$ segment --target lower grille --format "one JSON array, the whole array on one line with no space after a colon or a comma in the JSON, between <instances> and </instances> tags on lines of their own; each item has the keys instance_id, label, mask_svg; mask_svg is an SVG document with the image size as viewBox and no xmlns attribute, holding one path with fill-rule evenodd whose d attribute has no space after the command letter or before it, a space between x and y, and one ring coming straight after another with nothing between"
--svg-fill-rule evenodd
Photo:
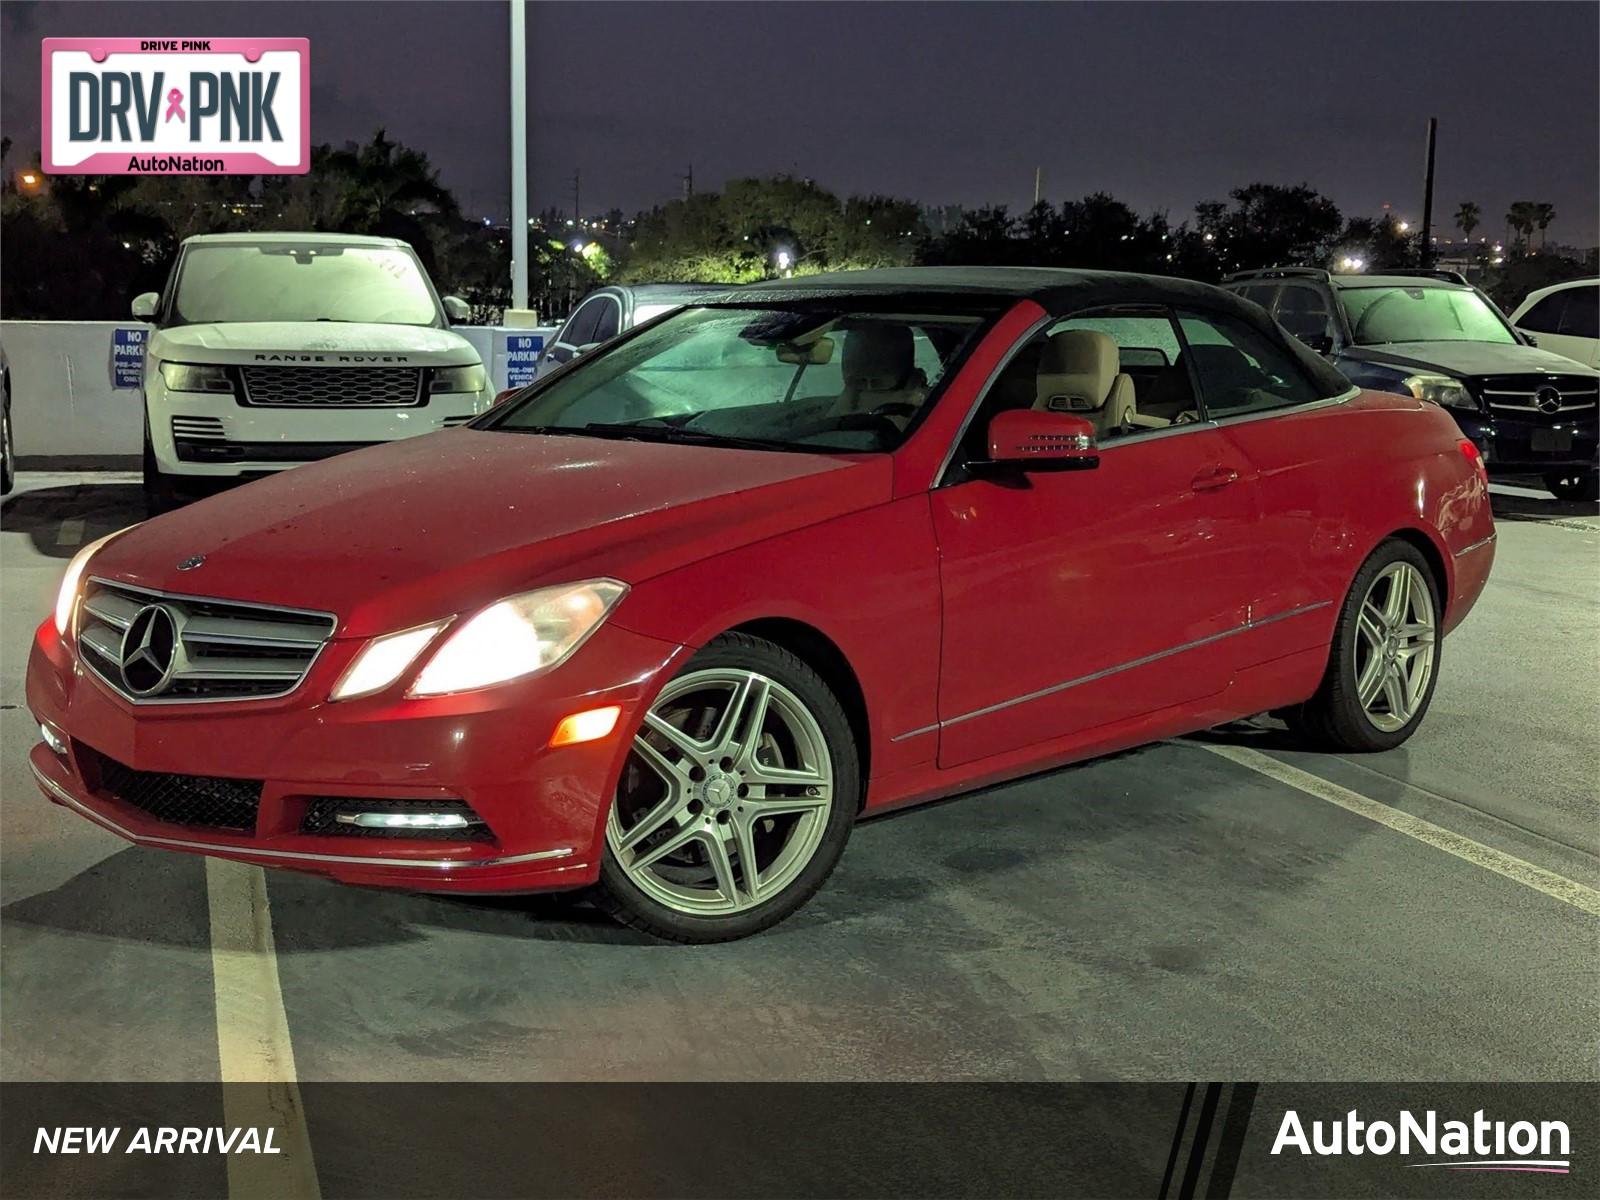
<instances>
[{"instance_id":1,"label":"lower grille","mask_svg":"<svg viewBox=\"0 0 1600 1200\"><path fill-rule=\"evenodd\" d=\"M285 695L298 686L335 628L332 615L161 593L93 578L86 584L78 615L77 644L85 665L114 689L137 704L256 699Z\"/></svg>"},{"instance_id":2,"label":"lower grille","mask_svg":"<svg viewBox=\"0 0 1600 1200\"><path fill-rule=\"evenodd\" d=\"M300 824L300 833L322 836L340 836L412 840L493 841L493 835L489 828L469 805L459 800L426 800L420 801L334 797L313 797L308 802L306 812ZM409 813L418 812L458 814L470 823L464 827L443 829L375 827L361 826L338 820L341 814L347 815L358 813Z\"/></svg>"},{"instance_id":3,"label":"lower grille","mask_svg":"<svg viewBox=\"0 0 1600 1200\"><path fill-rule=\"evenodd\" d=\"M139 771L79 743L77 749L97 778L98 789L109 798L138 809L162 822L191 827L218 829L254 834L263 781Z\"/></svg>"},{"instance_id":4,"label":"lower grille","mask_svg":"<svg viewBox=\"0 0 1600 1200\"><path fill-rule=\"evenodd\" d=\"M249 366L241 368L243 387L242 404L253 407L357 407L415 407L426 403L423 369L408 367L376 367Z\"/></svg>"},{"instance_id":5,"label":"lower grille","mask_svg":"<svg viewBox=\"0 0 1600 1200\"><path fill-rule=\"evenodd\" d=\"M176 441L176 455L179 461L202 463L230 462L309 463L382 443L374 442L285 442L251 443L213 439L205 440L183 436Z\"/></svg>"}]
</instances>

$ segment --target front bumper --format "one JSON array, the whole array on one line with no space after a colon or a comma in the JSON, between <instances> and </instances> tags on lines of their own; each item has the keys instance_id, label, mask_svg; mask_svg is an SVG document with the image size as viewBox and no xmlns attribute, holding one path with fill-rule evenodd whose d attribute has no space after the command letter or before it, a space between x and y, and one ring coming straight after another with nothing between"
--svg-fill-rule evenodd
<instances>
[{"instance_id":1,"label":"front bumper","mask_svg":"<svg viewBox=\"0 0 1600 1200\"><path fill-rule=\"evenodd\" d=\"M152 450L163 474L229 479L284 469L355 449L454 427L487 410L492 396L487 392L433 394L416 407L338 407L275 408L243 406L230 394L167 391L158 379L147 382L147 416Z\"/></svg>"},{"instance_id":2,"label":"front bumper","mask_svg":"<svg viewBox=\"0 0 1600 1200\"><path fill-rule=\"evenodd\" d=\"M687 650L612 626L603 626L574 657L552 674L465 695L410 701L388 694L334 704L323 699L362 642L331 641L300 688L283 699L135 707L86 670L47 619L37 632L28 667L27 702L35 718L65 740L65 754L41 742L32 749L29 765L46 797L137 844L317 873L348 883L470 893L553 890L583 886L597 878L606 814L629 746L647 704ZM260 782L252 829L238 830L160 819L137 796L113 792L100 782L103 757L142 773ZM312 802L328 800L464 802L486 822L491 836L481 840L305 831ZM609 738L552 750L546 745L557 722L572 711L618 703L624 714Z\"/></svg>"},{"instance_id":3,"label":"front bumper","mask_svg":"<svg viewBox=\"0 0 1600 1200\"><path fill-rule=\"evenodd\" d=\"M1492 415L1450 410L1464 433L1479 446L1491 474L1520 473L1541 473L1562 470L1593 470L1600 462L1600 433L1597 429L1595 413L1592 409L1580 416L1544 418L1510 416L1499 413Z\"/></svg>"}]
</instances>

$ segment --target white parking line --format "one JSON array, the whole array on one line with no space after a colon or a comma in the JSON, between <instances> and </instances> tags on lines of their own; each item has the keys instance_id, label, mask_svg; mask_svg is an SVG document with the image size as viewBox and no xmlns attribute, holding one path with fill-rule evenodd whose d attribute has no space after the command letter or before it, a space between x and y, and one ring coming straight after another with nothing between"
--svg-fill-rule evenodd
<instances>
[{"instance_id":1,"label":"white parking line","mask_svg":"<svg viewBox=\"0 0 1600 1200\"><path fill-rule=\"evenodd\" d=\"M1600 891L1506 853L1250 749L1212 743L1186 743L1200 746L1233 762L1382 825L1595 916L1600 916Z\"/></svg>"},{"instance_id":2,"label":"white parking line","mask_svg":"<svg viewBox=\"0 0 1600 1200\"><path fill-rule=\"evenodd\" d=\"M77 546L82 542L86 521L82 518L69 518L62 521L59 526L56 542L57 546Z\"/></svg>"},{"instance_id":3,"label":"white parking line","mask_svg":"<svg viewBox=\"0 0 1600 1200\"><path fill-rule=\"evenodd\" d=\"M259 867L213 858L205 859L213 963L217 1034L223 1094L224 1122L230 1127L272 1127L281 1149L280 1155L230 1155L226 1161L230 1200L318 1200L320 1192L299 1090L278 972L263 870Z\"/></svg>"}]
</instances>

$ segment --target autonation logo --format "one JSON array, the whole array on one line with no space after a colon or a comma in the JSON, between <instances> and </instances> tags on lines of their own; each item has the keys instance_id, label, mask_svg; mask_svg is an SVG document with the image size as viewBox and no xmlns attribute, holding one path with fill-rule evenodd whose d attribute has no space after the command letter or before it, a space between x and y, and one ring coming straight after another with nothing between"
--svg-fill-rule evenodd
<instances>
[{"instance_id":1,"label":"autonation logo","mask_svg":"<svg viewBox=\"0 0 1600 1200\"><path fill-rule=\"evenodd\" d=\"M1404 1164L1413 1168L1564 1174L1570 1173L1570 1130L1564 1121L1506 1121L1488 1119L1482 1109L1474 1112L1470 1120L1441 1120L1436 1112L1428 1109L1421 1117L1402 1109L1394 1120L1364 1121L1354 1109L1334 1121L1312 1120L1308 1130L1297 1111L1285 1111L1270 1154L1278 1155L1293 1151L1314 1157L1410 1155L1445 1156L1435 1161Z\"/></svg>"}]
</instances>

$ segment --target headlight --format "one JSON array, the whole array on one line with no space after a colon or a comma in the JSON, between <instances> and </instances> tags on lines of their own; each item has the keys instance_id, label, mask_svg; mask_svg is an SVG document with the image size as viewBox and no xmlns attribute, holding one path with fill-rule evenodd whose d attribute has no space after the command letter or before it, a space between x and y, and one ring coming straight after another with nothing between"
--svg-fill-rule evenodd
<instances>
[{"instance_id":1,"label":"headlight","mask_svg":"<svg viewBox=\"0 0 1600 1200\"><path fill-rule=\"evenodd\" d=\"M437 623L373 639L358 653L330 693L330 700L336 701L372 694L393 684L448 622Z\"/></svg>"},{"instance_id":2,"label":"headlight","mask_svg":"<svg viewBox=\"0 0 1600 1200\"><path fill-rule=\"evenodd\" d=\"M485 390L487 383L485 370L481 365L476 364L468 366L445 367L435 369L430 389L434 393L475 393Z\"/></svg>"},{"instance_id":3,"label":"headlight","mask_svg":"<svg viewBox=\"0 0 1600 1200\"><path fill-rule=\"evenodd\" d=\"M55 604L54 621L58 634L65 636L70 626L73 612L85 571L93 555L112 539L129 530L125 529L108 535L82 547L70 561L60 586Z\"/></svg>"},{"instance_id":4,"label":"headlight","mask_svg":"<svg viewBox=\"0 0 1600 1200\"><path fill-rule=\"evenodd\" d=\"M227 370L223 366L190 364L174 362L162 362L159 369L168 390L186 392L214 392L231 393L233 389Z\"/></svg>"},{"instance_id":5,"label":"headlight","mask_svg":"<svg viewBox=\"0 0 1600 1200\"><path fill-rule=\"evenodd\" d=\"M1463 382L1455 378L1436 374L1420 374L1407 377L1402 383L1414 397L1436 403L1443 407L1478 410L1479 406Z\"/></svg>"},{"instance_id":6,"label":"headlight","mask_svg":"<svg viewBox=\"0 0 1600 1200\"><path fill-rule=\"evenodd\" d=\"M414 696L438 695L475 689L512 680L556 666L568 658L601 623L627 590L627 585L607 578L535 590L503 599L472 616L455 630L422 669L408 694Z\"/></svg>"}]
</instances>

